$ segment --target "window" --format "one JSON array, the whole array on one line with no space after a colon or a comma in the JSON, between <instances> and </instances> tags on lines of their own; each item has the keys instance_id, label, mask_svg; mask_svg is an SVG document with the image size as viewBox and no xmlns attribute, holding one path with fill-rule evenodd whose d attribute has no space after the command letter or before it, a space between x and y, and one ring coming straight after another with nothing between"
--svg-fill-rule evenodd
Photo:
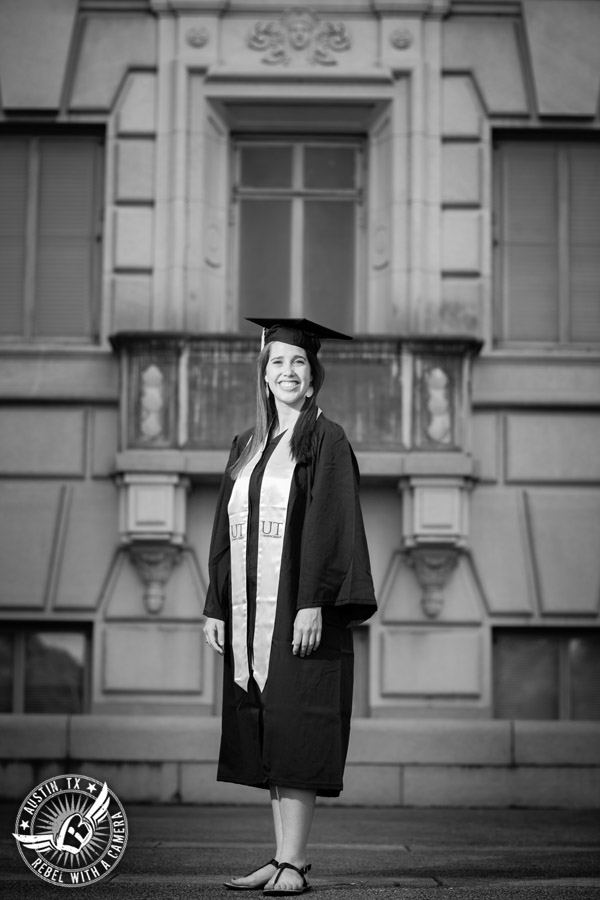
<instances>
[{"instance_id":1,"label":"window","mask_svg":"<svg viewBox=\"0 0 600 900\"><path fill-rule=\"evenodd\" d=\"M98 303L100 279L101 197L103 155L101 136L66 133L0 133L0 271L2 275L2 296L0 300L0 337L27 341L56 340L90 341L96 337L98 330Z\"/></svg>"},{"instance_id":2,"label":"window","mask_svg":"<svg viewBox=\"0 0 600 900\"><path fill-rule=\"evenodd\" d=\"M87 630L70 628L53 628L49 626L15 626L3 624L0 640L0 713L85 713L88 707L89 641L90 636Z\"/></svg>"},{"instance_id":3,"label":"window","mask_svg":"<svg viewBox=\"0 0 600 900\"><path fill-rule=\"evenodd\" d=\"M357 291L359 208L362 201L362 146L359 141L277 140L238 140L235 145L234 202L237 222L238 294L239 327L243 331L249 330L244 316L306 316L342 331L354 329L355 296Z\"/></svg>"},{"instance_id":4,"label":"window","mask_svg":"<svg viewBox=\"0 0 600 900\"><path fill-rule=\"evenodd\" d=\"M493 636L494 712L496 718L523 719L547 719L600 720L600 630L588 630L496 629Z\"/></svg>"},{"instance_id":5,"label":"window","mask_svg":"<svg viewBox=\"0 0 600 900\"><path fill-rule=\"evenodd\" d=\"M514 139L503 139L495 144L495 242L496 332L499 342L539 342L571 346L600 341L600 141L594 140L530 139L519 136Z\"/></svg>"}]
</instances>

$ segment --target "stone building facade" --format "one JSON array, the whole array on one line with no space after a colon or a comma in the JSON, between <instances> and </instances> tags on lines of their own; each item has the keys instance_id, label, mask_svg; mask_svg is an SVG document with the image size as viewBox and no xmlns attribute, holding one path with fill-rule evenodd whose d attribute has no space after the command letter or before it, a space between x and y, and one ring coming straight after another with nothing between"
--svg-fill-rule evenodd
<instances>
[{"instance_id":1,"label":"stone building facade","mask_svg":"<svg viewBox=\"0 0 600 900\"><path fill-rule=\"evenodd\" d=\"M216 493L232 435L250 425L257 337L245 324L245 315L304 315L358 336L351 347L325 347L324 411L343 424L357 452L379 612L356 636L357 686L345 802L424 805L599 805L600 747L600 415L600 2L589 0L335 0L307 7L271 0L5 0L0 6L0 713L1 793L18 797L43 777L72 768L107 777L122 799L252 803L262 798L214 783L220 690L218 665L201 638L207 553Z\"/></svg>"}]
</instances>

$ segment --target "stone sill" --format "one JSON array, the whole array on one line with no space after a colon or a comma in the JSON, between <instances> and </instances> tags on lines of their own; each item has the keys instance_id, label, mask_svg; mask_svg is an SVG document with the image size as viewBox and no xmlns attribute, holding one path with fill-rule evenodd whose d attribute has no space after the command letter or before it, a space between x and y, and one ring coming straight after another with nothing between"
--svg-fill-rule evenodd
<instances>
[{"instance_id":1,"label":"stone sill","mask_svg":"<svg viewBox=\"0 0 600 900\"><path fill-rule=\"evenodd\" d=\"M386 451L357 451L356 454L362 479L396 481L401 478L418 476L475 478L475 463L471 457L460 452L409 453ZM116 460L116 472L155 474L175 473L192 477L219 477L223 474L228 458L228 450L182 450L165 449L161 450L131 450L118 454Z\"/></svg>"},{"instance_id":2,"label":"stone sill","mask_svg":"<svg viewBox=\"0 0 600 900\"><path fill-rule=\"evenodd\" d=\"M600 722L548 722L493 720L486 721L361 719L353 719L348 761L350 765L388 766L393 765L472 767L600 767ZM32 714L28 715L0 715L0 761L85 760L115 763L153 763L172 762L215 763L218 755L221 719L214 717L88 715L76 716Z\"/></svg>"}]
</instances>

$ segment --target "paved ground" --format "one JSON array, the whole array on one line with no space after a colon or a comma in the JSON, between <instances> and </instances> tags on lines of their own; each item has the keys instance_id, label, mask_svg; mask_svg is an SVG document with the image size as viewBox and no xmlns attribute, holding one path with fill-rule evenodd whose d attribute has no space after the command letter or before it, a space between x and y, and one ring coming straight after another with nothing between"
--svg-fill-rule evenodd
<instances>
[{"instance_id":1,"label":"paved ground","mask_svg":"<svg viewBox=\"0 0 600 900\"><path fill-rule=\"evenodd\" d=\"M310 848L312 895L317 900L355 900L359 898L410 900L540 900L600 900L600 812L586 811L472 810L436 810L322 807L317 810ZM82 888L83 897L122 900L187 900L191 898L229 898L240 896L224 889L221 881L233 874L243 874L272 856L269 807L126 806L130 832L127 850L112 879ZM0 805L0 899L5 900L33 900L59 896L62 888L44 883L24 866L11 835L20 803Z\"/></svg>"}]
</instances>

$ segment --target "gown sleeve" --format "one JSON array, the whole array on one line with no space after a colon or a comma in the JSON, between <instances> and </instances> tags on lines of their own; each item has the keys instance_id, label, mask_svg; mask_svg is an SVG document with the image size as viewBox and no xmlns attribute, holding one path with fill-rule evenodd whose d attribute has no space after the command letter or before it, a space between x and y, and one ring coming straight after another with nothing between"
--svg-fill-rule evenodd
<instances>
[{"instance_id":1,"label":"gown sleeve","mask_svg":"<svg viewBox=\"0 0 600 900\"><path fill-rule=\"evenodd\" d=\"M230 593L230 550L228 505L234 483L228 472L230 467L235 461L241 452L239 448L239 439L236 435L233 441L225 473L222 479L217 501L213 526L208 563L209 585L204 610L205 616L225 621L228 616Z\"/></svg>"},{"instance_id":2,"label":"gown sleeve","mask_svg":"<svg viewBox=\"0 0 600 900\"><path fill-rule=\"evenodd\" d=\"M342 428L330 423L323 436L315 457L307 514L304 522L297 608L318 607L337 607L347 623L358 624L368 618L377 610L366 537L358 493L359 473L356 458Z\"/></svg>"}]
</instances>

